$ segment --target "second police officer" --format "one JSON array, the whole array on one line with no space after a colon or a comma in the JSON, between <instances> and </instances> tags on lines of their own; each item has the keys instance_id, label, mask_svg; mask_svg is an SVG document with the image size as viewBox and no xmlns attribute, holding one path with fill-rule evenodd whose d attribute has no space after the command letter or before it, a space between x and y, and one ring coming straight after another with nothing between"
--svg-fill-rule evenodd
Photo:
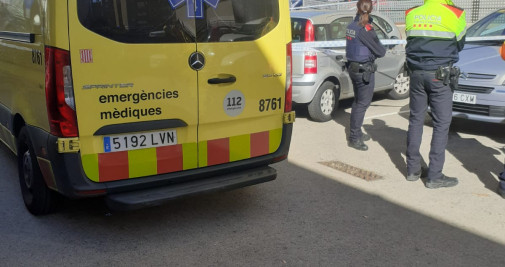
<instances>
[{"instance_id":1,"label":"second police officer","mask_svg":"<svg viewBox=\"0 0 505 267\"><path fill-rule=\"evenodd\" d=\"M456 87L459 74L458 69L451 66L459 60L459 52L463 49L466 31L466 23L464 10L455 6L451 0L425 0L424 5L412 8L406 11L406 27L407 39L406 52L407 64L410 75L410 110L409 125L407 137L407 181L417 181L422 174L420 147L422 139L423 127L428 106L430 106L433 122L433 130L429 158L429 168L427 174L425 186L429 188L449 187L454 186L459 182L456 178L446 177L442 172L445 159L445 151L448 139L448 133L452 118L452 88Z\"/></svg>"},{"instance_id":2,"label":"second police officer","mask_svg":"<svg viewBox=\"0 0 505 267\"><path fill-rule=\"evenodd\" d=\"M350 133L348 143L349 146L359 150L365 151L369 148L364 142L371 138L363 133L361 129L366 111L371 103L374 91L375 83L375 77L374 73L376 69L375 59L385 56L386 50L379 40L371 24L373 19L370 15L373 9L373 5L371 0L359 0L357 3L357 14L353 21L348 26L346 30L346 48L347 68L353 85L354 95L354 100L352 106L350 121Z\"/></svg>"}]
</instances>

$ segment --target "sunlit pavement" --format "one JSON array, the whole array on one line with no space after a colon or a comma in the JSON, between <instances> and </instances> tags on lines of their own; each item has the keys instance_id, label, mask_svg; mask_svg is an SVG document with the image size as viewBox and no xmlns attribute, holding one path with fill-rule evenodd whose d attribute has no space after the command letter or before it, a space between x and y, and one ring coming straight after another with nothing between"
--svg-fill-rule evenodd
<instances>
[{"instance_id":1,"label":"sunlit pavement","mask_svg":"<svg viewBox=\"0 0 505 267\"><path fill-rule=\"evenodd\" d=\"M302 166L332 179L368 193L375 195L412 210L491 240L505 244L505 200L496 193L498 182L498 174L503 171L505 134L505 126L457 119L453 120L446 152L445 175L459 178L459 184L454 188L431 189L425 188L423 181L410 182L405 179L406 170L405 157L409 110L408 99L399 101L391 100L378 95L367 112L363 129L372 137L367 143L369 150L364 152L349 148L346 142L346 133L348 129L351 103L348 99L341 103L338 113L334 121L323 123L309 121L302 110L297 108L298 116L295 124L289 161L294 164ZM337 161L372 172L384 178L379 180L369 181L320 164L329 161ZM424 129L421 151L423 158L427 164L432 131L431 120L427 117Z\"/></svg>"}]
</instances>

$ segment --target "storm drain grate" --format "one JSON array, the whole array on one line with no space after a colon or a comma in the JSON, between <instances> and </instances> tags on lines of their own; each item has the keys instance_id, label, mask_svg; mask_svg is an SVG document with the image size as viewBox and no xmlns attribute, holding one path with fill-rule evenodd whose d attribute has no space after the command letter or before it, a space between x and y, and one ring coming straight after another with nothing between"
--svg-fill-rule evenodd
<instances>
[{"instance_id":1,"label":"storm drain grate","mask_svg":"<svg viewBox=\"0 0 505 267\"><path fill-rule=\"evenodd\" d=\"M339 161L328 161L326 162L318 162L321 164L342 172L347 173L356 177L363 179L367 181L373 181L378 180L384 178L382 176L370 171L353 166Z\"/></svg>"}]
</instances>

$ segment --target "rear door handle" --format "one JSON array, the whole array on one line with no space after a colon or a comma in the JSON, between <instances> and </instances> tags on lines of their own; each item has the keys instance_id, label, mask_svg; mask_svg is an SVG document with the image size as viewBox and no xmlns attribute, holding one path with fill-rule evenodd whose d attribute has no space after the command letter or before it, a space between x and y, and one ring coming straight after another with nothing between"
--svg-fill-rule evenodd
<instances>
[{"instance_id":1,"label":"rear door handle","mask_svg":"<svg viewBox=\"0 0 505 267\"><path fill-rule=\"evenodd\" d=\"M212 78L208 80L208 83L211 84L219 84L228 83L232 83L236 82L236 77L232 76L231 77L223 78Z\"/></svg>"}]
</instances>

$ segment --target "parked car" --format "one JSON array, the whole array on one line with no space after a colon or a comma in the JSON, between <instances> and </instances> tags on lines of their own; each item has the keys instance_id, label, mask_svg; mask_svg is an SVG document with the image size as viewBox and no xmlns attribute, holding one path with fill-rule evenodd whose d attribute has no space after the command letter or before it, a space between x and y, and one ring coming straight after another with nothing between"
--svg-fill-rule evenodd
<instances>
[{"instance_id":1,"label":"parked car","mask_svg":"<svg viewBox=\"0 0 505 267\"><path fill-rule=\"evenodd\" d=\"M496 123L505 123L505 62L500 58L499 50L504 40L486 40L486 38L493 39L492 37L501 36L505 37L505 8L496 11L478 21L467 29L467 40L464 50L460 52L460 58L456 65L460 67L461 71L458 90L453 93L453 117ZM486 37L479 41L473 41L471 37Z\"/></svg>"},{"instance_id":2,"label":"parked car","mask_svg":"<svg viewBox=\"0 0 505 267\"><path fill-rule=\"evenodd\" d=\"M345 68L345 47L331 49L332 53L328 53L323 50L308 49L301 51L293 51L293 102L307 106L309 116L312 120L322 122L331 120L337 109L339 100L354 97L351 80ZM336 11L305 10L291 12L292 37L293 43L317 41L345 40L347 26L351 23L356 15L356 11ZM389 96L394 99L403 99L409 96L409 77L403 73L403 68L405 57L405 49L403 45L390 45L387 50L386 56L377 60L378 68L376 75L375 91L389 91ZM398 39L402 37L400 31L390 19L379 13L372 13L374 27L379 39Z\"/></svg>"}]
</instances>

